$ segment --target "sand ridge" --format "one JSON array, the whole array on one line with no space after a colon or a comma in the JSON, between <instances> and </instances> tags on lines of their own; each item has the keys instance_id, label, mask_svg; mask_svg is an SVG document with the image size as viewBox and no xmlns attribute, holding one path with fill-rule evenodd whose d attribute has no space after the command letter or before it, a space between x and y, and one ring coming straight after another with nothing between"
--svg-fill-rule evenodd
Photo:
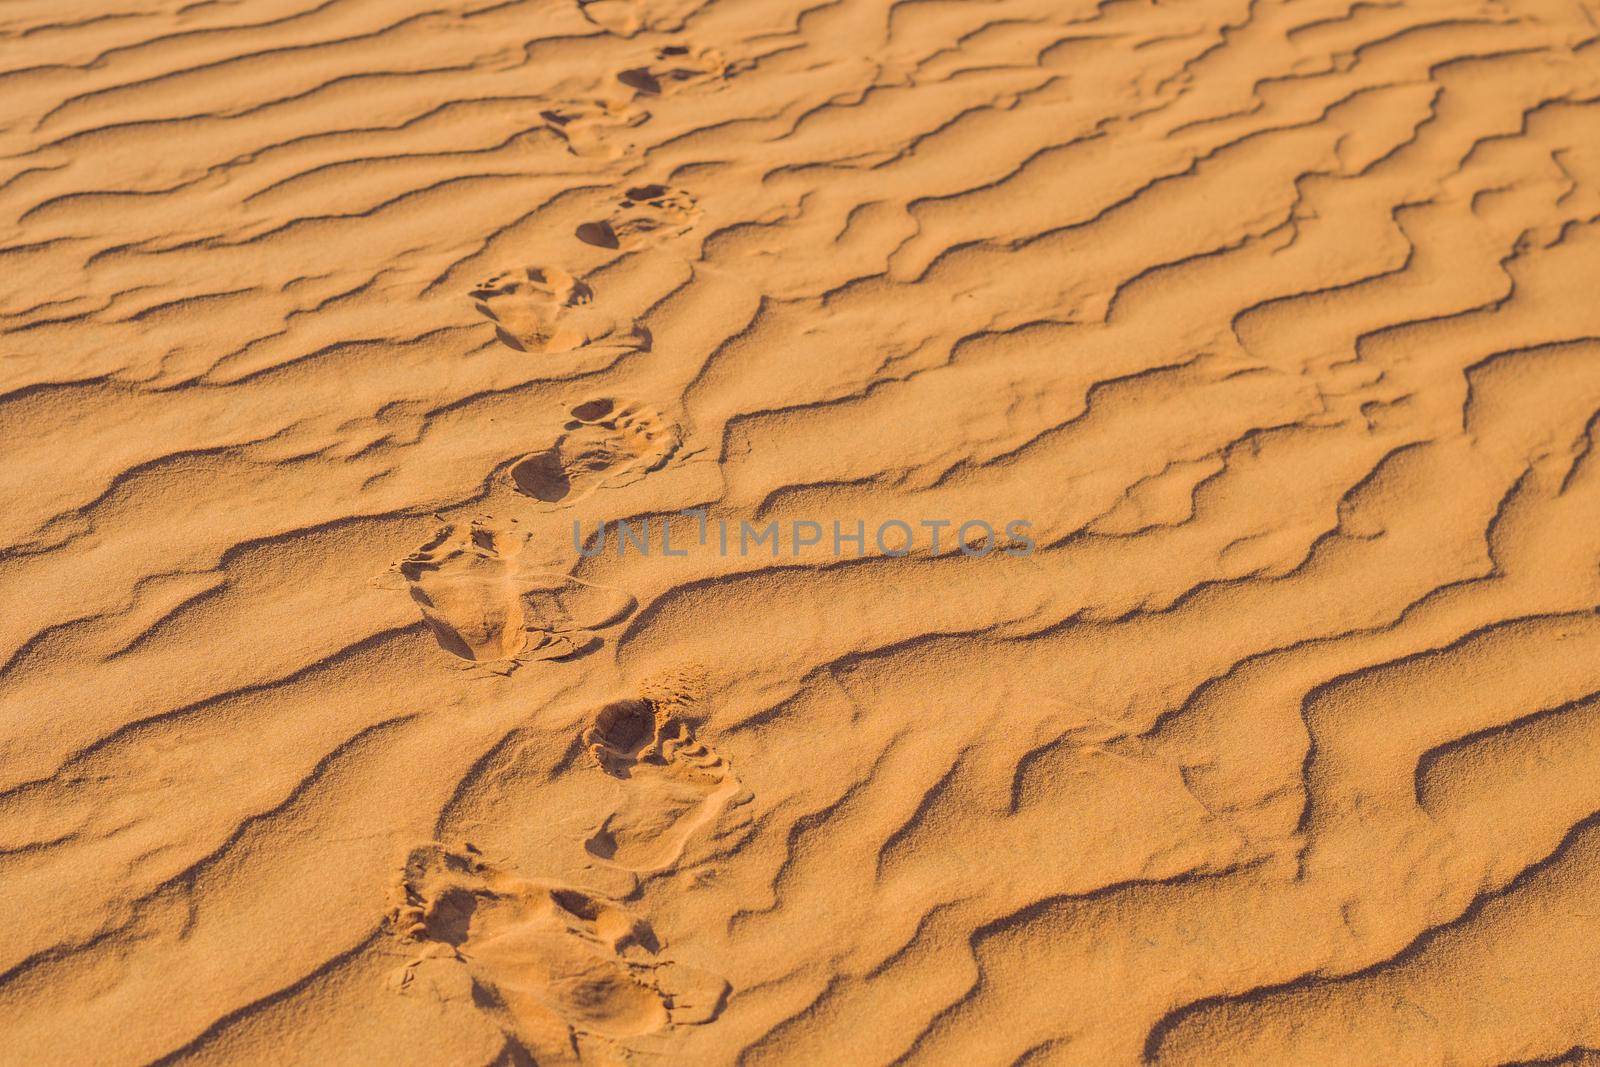
<instances>
[{"instance_id":1,"label":"sand ridge","mask_svg":"<svg viewBox=\"0 0 1600 1067\"><path fill-rule=\"evenodd\" d=\"M1048 2L1044 0L254 0L9 1L0 19L0 721L0 1063L1371 1064L1592 1064L1600 1055L1594 926L1600 831L1600 13L1590 0ZM715 524L907 522L912 551L644 552L581 552L571 532L693 515ZM1028 520L1031 553L935 551L937 522Z\"/></svg>"}]
</instances>

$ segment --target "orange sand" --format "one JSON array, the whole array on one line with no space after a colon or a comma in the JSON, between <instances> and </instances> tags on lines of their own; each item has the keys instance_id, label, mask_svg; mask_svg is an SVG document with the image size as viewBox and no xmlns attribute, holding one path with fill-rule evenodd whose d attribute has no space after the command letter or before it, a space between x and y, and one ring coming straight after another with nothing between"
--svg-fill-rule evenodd
<instances>
[{"instance_id":1,"label":"orange sand","mask_svg":"<svg viewBox=\"0 0 1600 1067\"><path fill-rule=\"evenodd\" d=\"M0 17L0 903L0 1064L387 1065L1480 1065L1600 1062L1600 122L1600 11L1594 0L705 0L5 0ZM572 531L669 518L675 552L579 554ZM779 526L780 551L721 552L717 530ZM893 519L916 535L908 555L871 533ZM955 540L972 519L1003 532ZM864 523L864 550L832 542Z\"/></svg>"}]
</instances>

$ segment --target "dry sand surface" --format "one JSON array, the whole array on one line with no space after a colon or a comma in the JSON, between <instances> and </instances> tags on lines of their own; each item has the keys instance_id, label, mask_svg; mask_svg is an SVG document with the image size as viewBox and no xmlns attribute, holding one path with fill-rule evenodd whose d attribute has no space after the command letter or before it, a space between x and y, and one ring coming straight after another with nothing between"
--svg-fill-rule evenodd
<instances>
[{"instance_id":1,"label":"dry sand surface","mask_svg":"<svg viewBox=\"0 0 1600 1067\"><path fill-rule=\"evenodd\" d=\"M1571 0L3 0L0 43L0 1065L222 1065L1585 1064L1600 1060L1600 5Z\"/></svg>"}]
</instances>

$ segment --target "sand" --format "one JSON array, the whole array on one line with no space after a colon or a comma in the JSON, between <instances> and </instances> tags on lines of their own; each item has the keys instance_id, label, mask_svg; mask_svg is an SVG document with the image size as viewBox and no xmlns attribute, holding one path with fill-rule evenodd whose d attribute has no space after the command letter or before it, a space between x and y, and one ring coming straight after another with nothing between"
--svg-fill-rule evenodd
<instances>
[{"instance_id":1,"label":"sand","mask_svg":"<svg viewBox=\"0 0 1600 1067\"><path fill-rule=\"evenodd\" d=\"M743 0L7 0L0 27L0 1064L1475 1065L1600 1063L1600 32L1594 0Z\"/></svg>"}]
</instances>

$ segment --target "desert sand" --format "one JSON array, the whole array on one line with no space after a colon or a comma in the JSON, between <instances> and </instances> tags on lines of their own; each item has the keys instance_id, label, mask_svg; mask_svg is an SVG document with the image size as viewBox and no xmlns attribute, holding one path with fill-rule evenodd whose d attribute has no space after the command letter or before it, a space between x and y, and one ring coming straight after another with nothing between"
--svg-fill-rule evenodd
<instances>
[{"instance_id":1,"label":"desert sand","mask_svg":"<svg viewBox=\"0 0 1600 1067\"><path fill-rule=\"evenodd\" d=\"M1584 0L11 0L0 16L0 1064L167 1065L1479 1065L1600 1063L1600 7Z\"/></svg>"}]
</instances>

